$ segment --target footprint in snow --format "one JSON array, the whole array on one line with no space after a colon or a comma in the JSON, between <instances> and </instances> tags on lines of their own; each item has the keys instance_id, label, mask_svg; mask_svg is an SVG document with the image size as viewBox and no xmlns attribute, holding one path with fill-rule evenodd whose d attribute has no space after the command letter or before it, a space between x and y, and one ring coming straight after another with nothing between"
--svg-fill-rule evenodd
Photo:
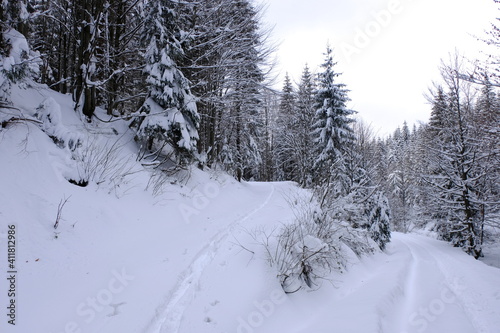
<instances>
[{"instance_id":1,"label":"footprint in snow","mask_svg":"<svg viewBox=\"0 0 500 333\"><path fill-rule=\"evenodd\" d=\"M113 311L112 313L107 315L109 317L115 316L119 314L120 314L119 310L118 308L122 305L126 304L126 302L120 302L122 303L112 304L113 303L109 304L113 309Z\"/></svg>"}]
</instances>

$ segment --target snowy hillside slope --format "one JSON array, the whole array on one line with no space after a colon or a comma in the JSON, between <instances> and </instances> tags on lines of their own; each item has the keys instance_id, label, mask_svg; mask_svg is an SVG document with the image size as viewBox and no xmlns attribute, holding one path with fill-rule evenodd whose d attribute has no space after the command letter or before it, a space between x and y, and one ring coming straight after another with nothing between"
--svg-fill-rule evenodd
<instances>
[{"instance_id":1,"label":"snowy hillside slope","mask_svg":"<svg viewBox=\"0 0 500 333\"><path fill-rule=\"evenodd\" d=\"M120 140L117 160L129 163L133 166L127 179L109 181L107 176L100 185L91 182L86 188L71 184L68 179L79 180L82 168L68 147L60 148L33 123L19 123L10 125L1 132L0 145L0 203L2 254L6 259L8 226L16 225L17 317L15 328L2 321L0 328L23 332L129 332L154 331L156 326L179 320L175 315L194 291L194 282L211 263L215 252L230 243L237 229L246 230L262 224L280 224L292 218L285 198L300 190L292 183L275 184L239 183L226 175L192 170L169 180L159 195L153 195L153 185L146 190L151 175L135 163L131 135L124 124L116 124L84 127L71 109L71 98L42 89L24 90L14 86L12 100L25 116L34 117L37 107L44 101L50 100L61 109L61 124L67 131L67 136L79 136L86 140L95 140L98 147L106 147L105 142ZM58 207L66 198L58 228L54 229ZM248 281L233 281L242 289ZM0 263L3 271L7 271L7 259ZM2 280L2 290L7 290L7 282ZM261 213L267 209L275 214ZM242 256L244 264L249 259Z\"/></svg>"},{"instance_id":2,"label":"snowy hillside slope","mask_svg":"<svg viewBox=\"0 0 500 333\"><path fill-rule=\"evenodd\" d=\"M71 98L42 88L20 89L14 86L11 98L25 116L59 115L61 120L50 127L51 133L65 142L81 139L83 146L75 150L59 141L59 146L33 122L10 124L0 132L0 270L8 277L7 244L10 226L15 226L15 298L6 295L11 283L5 277L0 280L0 301L4 313L0 322L0 332L45 333L79 332L106 333L298 332L382 332L386 333L419 332L500 333L500 270L486 265L443 242L416 235L394 234L386 252L359 259L352 254L347 273L333 273L318 291L284 294L274 272L267 263L265 250L255 239L255 230L272 230L294 219L293 205L296 199L309 198L310 193L291 183L240 183L221 173L193 169L169 179L158 189L151 184L150 174L135 161L134 142L125 122L84 125L72 110ZM11 299L15 300L15 326L8 323L7 307ZM91 177L90 185L82 187L71 184L68 179L77 181ZM119 174L103 170L103 164ZM61 218L55 230L58 211ZM97 162L90 168L88 160ZM37 107L43 103L45 111Z\"/></svg>"}]
</instances>

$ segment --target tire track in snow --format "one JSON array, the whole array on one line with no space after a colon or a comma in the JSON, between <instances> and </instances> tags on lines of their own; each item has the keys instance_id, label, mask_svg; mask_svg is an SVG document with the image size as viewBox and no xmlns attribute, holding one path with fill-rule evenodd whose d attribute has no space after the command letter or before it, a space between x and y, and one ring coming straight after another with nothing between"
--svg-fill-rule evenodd
<instances>
[{"instance_id":1,"label":"tire track in snow","mask_svg":"<svg viewBox=\"0 0 500 333\"><path fill-rule=\"evenodd\" d=\"M406 328L408 321L407 319L410 317L415 308L415 304L417 303L417 290L416 286L418 281L417 277L419 273L419 261L415 253L409 245L406 242L405 245L408 249L411 256L411 262L407 277L404 285L403 294L403 300L402 315L399 319L399 327ZM405 332L404 330L400 330L400 332Z\"/></svg>"},{"instance_id":2,"label":"tire track in snow","mask_svg":"<svg viewBox=\"0 0 500 333\"><path fill-rule=\"evenodd\" d=\"M222 231L213 236L208 244L203 247L197 254L187 269L180 273L181 279L174 288L168 302L163 306L157 310L157 314L150 325L144 332L157 333L177 333L180 327L183 314L186 309L194 298L195 294L195 290L205 269L214 259L220 247L233 230L237 226L244 222L267 205L270 201L275 192L275 186L272 185L271 191L264 202L259 206L241 218L232 223Z\"/></svg>"},{"instance_id":3,"label":"tire track in snow","mask_svg":"<svg viewBox=\"0 0 500 333\"><path fill-rule=\"evenodd\" d=\"M393 326L400 328L404 326L404 318L408 318L411 312L412 305L416 296L414 288L410 287L415 284L418 264L415 255L406 242L398 240L396 241L402 244L397 246L405 249L405 256L401 259L401 269L398 270L398 275L395 286L388 290L387 294L377 306L378 324L378 333L385 333L393 331L399 333L407 331L402 330L394 330ZM393 318L388 325L385 321L386 317ZM398 254L393 252L393 255Z\"/></svg>"},{"instance_id":4,"label":"tire track in snow","mask_svg":"<svg viewBox=\"0 0 500 333\"><path fill-rule=\"evenodd\" d=\"M415 246L419 247L423 251L425 251L427 255L433 259L443 277L445 287L453 293L455 298L455 302L468 320L468 321L474 328L477 333L489 332L478 320L477 322L470 304L462 299L461 295L464 287L463 285L464 281L450 273L447 267L455 259L444 253L440 252L440 257L436 256L433 252L439 252L439 249L433 247L433 251L428 250L429 244L422 244L422 242L415 239L410 242ZM477 304L480 300L479 295L476 300L471 304Z\"/></svg>"},{"instance_id":5,"label":"tire track in snow","mask_svg":"<svg viewBox=\"0 0 500 333\"><path fill-rule=\"evenodd\" d=\"M406 268L406 275L402 283L402 291L399 304L395 303L396 310L393 312L397 314L383 332L405 333L414 332L435 332L436 321L445 311L452 312L455 318L459 318L464 327L477 327L470 315L462 306L455 307L451 304L441 303L445 307L435 315L423 314L423 310L430 310L432 304L439 304L442 296L443 290L454 290L449 285L448 278L440 263L441 259L426 248L430 245L428 244L414 241L405 236L406 239L401 239L402 243L407 247L412 260ZM385 314L391 313L389 309ZM444 256L444 252L439 254Z\"/></svg>"}]
</instances>

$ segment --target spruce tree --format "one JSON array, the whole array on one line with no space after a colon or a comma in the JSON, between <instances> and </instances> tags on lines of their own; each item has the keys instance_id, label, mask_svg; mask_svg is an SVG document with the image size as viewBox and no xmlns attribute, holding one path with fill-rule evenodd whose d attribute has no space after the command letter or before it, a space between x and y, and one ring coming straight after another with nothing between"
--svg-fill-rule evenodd
<instances>
[{"instance_id":1,"label":"spruce tree","mask_svg":"<svg viewBox=\"0 0 500 333\"><path fill-rule=\"evenodd\" d=\"M432 136L439 136L445 127L446 118L448 117L448 106L447 97L442 86L436 86L436 92L430 94L434 96L430 102L432 103L432 107L430 119L428 125Z\"/></svg>"},{"instance_id":2,"label":"spruce tree","mask_svg":"<svg viewBox=\"0 0 500 333\"><path fill-rule=\"evenodd\" d=\"M265 145L260 142L261 132L263 124L262 110L263 106L262 97L264 74L261 67L264 61L262 50L263 43L258 18L258 11L249 0L229 1L229 16L232 21L228 23L235 35L228 45L228 59L231 70L226 75L223 99L226 106L219 125L220 133L216 133L222 138L219 158L228 170L233 172L238 180L247 179L257 179L262 161L261 148Z\"/></svg>"},{"instance_id":3,"label":"spruce tree","mask_svg":"<svg viewBox=\"0 0 500 333\"><path fill-rule=\"evenodd\" d=\"M480 168L484 176L481 182L478 183L479 192L478 196L480 200L479 205L479 216L480 242L484 243L485 225L490 223L496 219L500 212L500 147L499 143L500 137L499 129L500 119L500 102L497 94L487 74L485 75L485 81L475 106L474 121L474 135L481 148Z\"/></svg>"},{"instance_id":4,"label":"spruce tree","mask_svg":"<svg viewBox=\"0 0 500 333\"><path fill-rule=\"evenodd\" d=\"M347 95L348 91L345 84L337 82L340 73L334 72L334 67L337 63L333 61L332 50L328 45L325 55L325 61L321 66L323 70L319 75L318 80L314 106L316 110L312 131L314 138L314 142L315 158L314 162L315 182L320 183L327 178L336 169L341 168L342 160L346 147L352 144L354 139L351 125L353 121L351 117L355 112L347 107L349 99Z\"/></svg>"},{"instance_id":5,"label":"spruce tree","mask_svg":"<svg viewBox=\"0 0 500 333\"><path fill-rule=\"evenodd\" d=\"M381 191L377 191L367 202L367 211L368 228L370 236L379 246L381 250L385 249L387 244L391 238L391 211L387 197Z\"/></svg>"},{"instance_id":6,"label":"spruce tree","mask_svg":"<svg viewBox=\"0 0 500 333\"><path fill-rule=\"evenodd\" d=\"M294 90L288 73L286 73L282 91L280 103L280 113L285 116L292 117L294 114L295 103L295 99Z\"/></svg>"},{"instance_id":7,"label":"spruce tree","mask_svg":"<svg viewBox=\"0 0 500 333\"><path fill-rule=\"evenodd\" d=\"M184 164L193 159L195 152L198 135L197 130L199 122L195 98L191 93L188 81L178 67L177 62L181 61L183 54L181 43L183 32L181 28L180 4L176 1L166 0L156 0L147 2L146 17L142 39L147 44L145 56L146 66L145 71L148 75L146 81L148 86L149 94L140 111L146 116L141 119L137 134L144 150L163 155L168 155L179 164Z\"/></svg>"},{"instance_id":8,"label":"spruce tree","mask_svg":"<svg viewBox=\"0 0 500 333\"><path fill-rule=\"evenodd\" d=\"M404 122L403 127L395 132L391 140L390 147L388 174L388 185L389 189L391 206L393 215L394 222L399 231L408 232L412 222L416 185L415 176L413 172L411 142L411 134L406 122Z\"/></svg>"},{"instance_id":9,"label":"spruce tree","mask_svg":"<svg viewBox=\"0 0 500 333\"><path fill-rule=\"evenodd\" d=\"M279 167L278 174L280 180L288 180L295 181L298 177L298 168L296 156L296 138L297 125L295 94L288 72L285 77L280 97L280 101L277 124L276 137L275 141L276 143L276 153Z\"/></svg>"},{"instance_id":10,"label":"spruce tree","mask_svg":"<svg viewBox=\"0 0 500 333\"><path fill-rule=\"evenodd\" d=\"M296 95L296 109L298 120L297 137L298 144L296 148L298 159L298 164L299 178L297 181L303 186L310 186L312 182L313 155L311 149L313 145L313 138L311 134L311 127L313 123L315 114L314 101L315 86L313 77L307 65L306 65L303 70Z\"/></svg>"}]
</instances>

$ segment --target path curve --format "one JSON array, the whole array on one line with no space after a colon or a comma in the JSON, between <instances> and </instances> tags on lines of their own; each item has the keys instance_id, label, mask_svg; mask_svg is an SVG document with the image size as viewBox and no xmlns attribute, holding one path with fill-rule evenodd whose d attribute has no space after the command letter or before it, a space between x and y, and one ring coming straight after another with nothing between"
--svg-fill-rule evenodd
<instances>
[{"instance_id":1,"label":"path curve","mask_svg":"<svg viewBox=\"0 0 500 333\"><path fill-rule=\"evenodd\" d=\"M195 290L204 271L213 260L221 246L235 228L262 209L269 203L275 192L275 186L272 185L271 190L262 204L235 221L212 237L202 249L197 254L187 268L180 275L180 280L170 293L169 299L167 303L157 309L157 314L145 332L150 333L177 333L181 324L183 314L195 296Z\"/></svg>"}]
</instances>

